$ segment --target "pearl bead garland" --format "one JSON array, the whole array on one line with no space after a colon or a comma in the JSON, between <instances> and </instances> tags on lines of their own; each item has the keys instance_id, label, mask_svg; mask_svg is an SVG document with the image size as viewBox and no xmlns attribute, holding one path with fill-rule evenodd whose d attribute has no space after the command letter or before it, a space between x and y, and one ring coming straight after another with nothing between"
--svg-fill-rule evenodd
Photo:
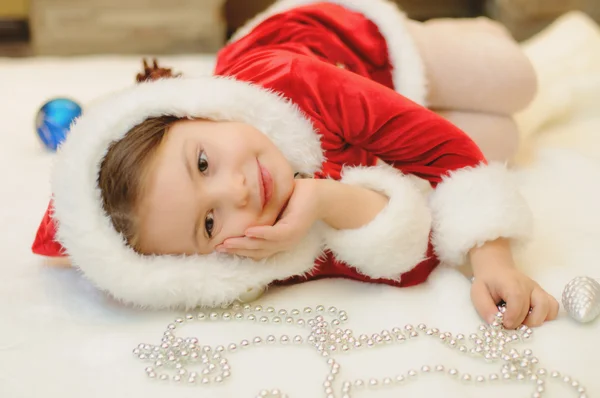
<instances>
[{"instance_id":1,"label":"pearl bead garland","mask_svg":"<svg viewBox=\"0 0 600 398\"><path fill-rule=\"evenodd\" d=\"M224 382L232 376L227 356L239 350L264 345L280 345L309 346L326 360L329 370L323 383L324 398L353 398L353 392L366 388L388 388L412 382L420 375L431 374L444 375L468 384L479 384L492 383L501 380L531 383L534 388L531 398L542 398L549 380L558 380L570 386L577 398L587 398L586 389L571 377L539 366L539 361L530 349L520 351L510 347L513 343L525 341L531 338L533 330L524 325L516 330L505 330L502 325L504 307L500 307L492 325L480 325L477 333L472 333L467 337L462 334L455 335L421 324L416 327L407 324L404 328L395 327L370 336L363 334L356 336L351 329L342 329L342 324L348 321L347 312L333 307L326 308L321 305L311 308L286 310L247 304L236 304L222 311L201 312L176 319L168 325L159 345L139 344L132 352L140 360L152 363L145 368L146 377L166 382L206 385ZM474 375L440 365L424 365L401 374L366 380L358 379L338 382L341 366L334 356L354 350L407 342L423 335L434 339L447 347L490 363L501 363L500 372L487 375ZM210 322L231 320L294 325L309 331L308 335L259 336L226 345L212 346L202 345L196 337L178 338L174 332L187 322ZM287 394L277 389L259 391L255 398L290 398ZM200 367L197 371L189 370L189 366ZM334 391L338 384L339 395Z\"/></svg>"}]
</instances>

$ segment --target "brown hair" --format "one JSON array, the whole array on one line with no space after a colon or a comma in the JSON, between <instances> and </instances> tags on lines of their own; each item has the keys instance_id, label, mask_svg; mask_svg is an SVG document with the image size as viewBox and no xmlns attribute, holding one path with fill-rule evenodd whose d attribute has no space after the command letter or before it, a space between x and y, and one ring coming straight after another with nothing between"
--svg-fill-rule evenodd
<instances>
[{"instance_id":1,"label":"brown hair","mask_svg":"<svg viewBox=\"0 0 600 398\"><path fill-rule=\"evenodd\" d=\"M98 185L101 192L103 207L117 232L123 235L129 245L135 250L140 252L137 219L135 209L139 203L143 192L144 173L168 130L179 118L172 116L161 116L147 119L127 132L122 139L111 143L105 156L101 163L98 179ZM168 69L158 67L156 59L150 67L144 58L144 72L137 75L136 80L140 83L148 80L176 76Z\"/></svg>"},{"instance_id":2,"label":"brown hair","mask_svg":"<svg viewBox=\"0 0 600 398\"><path fill-rule=\"evenodd\" d=\"M122 235L134 250L140 251L135 209L139 203L143 188L144 172L163 139L169 127L179 119L172 116L164 116L148 119L131 129L122 139L111 144L101 164L98 179L98 185L101 191L103 208L109 216L116 231Z\"/></svg>"}]
</instances>

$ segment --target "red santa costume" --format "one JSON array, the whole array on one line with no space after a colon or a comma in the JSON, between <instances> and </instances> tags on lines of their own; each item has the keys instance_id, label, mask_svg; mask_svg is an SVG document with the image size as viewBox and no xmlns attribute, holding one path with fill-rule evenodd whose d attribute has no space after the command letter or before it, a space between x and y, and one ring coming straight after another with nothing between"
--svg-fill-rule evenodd
<instances>
[{"instance_id":1,"label":"red santa costume","mask_svg":"<svg viewBox=\"0 0 600 398\"><path fill-rule=\"evenodd\" d=\"M53 200L34 243L34 252L44 255L66 255L93 283L119 300L139 306L155 308L209 306L227 303L276 283L293 283L327 277L343 277L404 287L424 282L437 264L463 265L470 248L501 237L516 240L526 239L530 229L529 209L510 179L504 165L487 163L477 146L467 135L425 107L426 83L419 56L405 28L405 15L393 4L383 0L369 1L352 0L321 2L306 0L281 0L243 27L218 55L214 76L199 78L173 78L144 83L112 95L88 108L74 126L59 152L52 176ZM130 129L147 118L164 114L248 123L271 138L297 172L319 178L332 178L383 192L390 198L387 206L371 223L354 230L335 230L319 222L295 249L258 261L218 253L194 256L145 256L134 252L114 229L102 206L97 180L100 164L111 142L121 139Z\"/></svg>"}]
</instances>

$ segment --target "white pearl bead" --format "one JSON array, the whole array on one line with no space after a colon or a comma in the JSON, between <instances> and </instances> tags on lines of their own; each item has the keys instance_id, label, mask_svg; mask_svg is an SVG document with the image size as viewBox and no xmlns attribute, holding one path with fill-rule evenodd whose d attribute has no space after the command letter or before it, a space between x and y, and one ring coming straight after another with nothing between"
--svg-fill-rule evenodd
<instances>
[{"instance_id":1,"label":"white pearl bead","mask_svg":"<svg viewBox=\"0 0 600 398\"><path fill-rule=\"evenodd\" d=\"M547 372L544 368L540 368L537 373L539 374L537 375L544 376L548 373Z\"/></svg>"},{"instance_id":2,"label":"white pearl bead","mask_svg":"<svg viewBox=\"0 0 600 398\"><path fill-rule=\"evenodd\" d=\"M537 392L542 393L546 390L545 389L543 386L537 386L536 389Z\"/></svg>"}]
</instances>

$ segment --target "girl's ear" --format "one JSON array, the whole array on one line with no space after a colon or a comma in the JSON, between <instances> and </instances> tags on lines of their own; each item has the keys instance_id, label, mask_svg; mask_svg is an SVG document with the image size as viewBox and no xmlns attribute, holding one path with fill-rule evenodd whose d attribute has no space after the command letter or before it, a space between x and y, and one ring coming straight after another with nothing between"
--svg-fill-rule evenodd
<instances>
[{"instance_id":1,"label":"girl's ear","mask_svg":"<svg viewBox=\"0 0 600 398\"><path fill-rule=\"evenodd\" d=\"M164 78L171 78L180 77L181 73L174 74L171 68L163 68L158 66L157 58L152 60L152 64L153 65L149 66L147 61L144 57L143 62L143 66L144 70L142 73L138 73L136 77L136 82L141 83L147 81L152 81Z\"/></svg>"}]
</instances>

